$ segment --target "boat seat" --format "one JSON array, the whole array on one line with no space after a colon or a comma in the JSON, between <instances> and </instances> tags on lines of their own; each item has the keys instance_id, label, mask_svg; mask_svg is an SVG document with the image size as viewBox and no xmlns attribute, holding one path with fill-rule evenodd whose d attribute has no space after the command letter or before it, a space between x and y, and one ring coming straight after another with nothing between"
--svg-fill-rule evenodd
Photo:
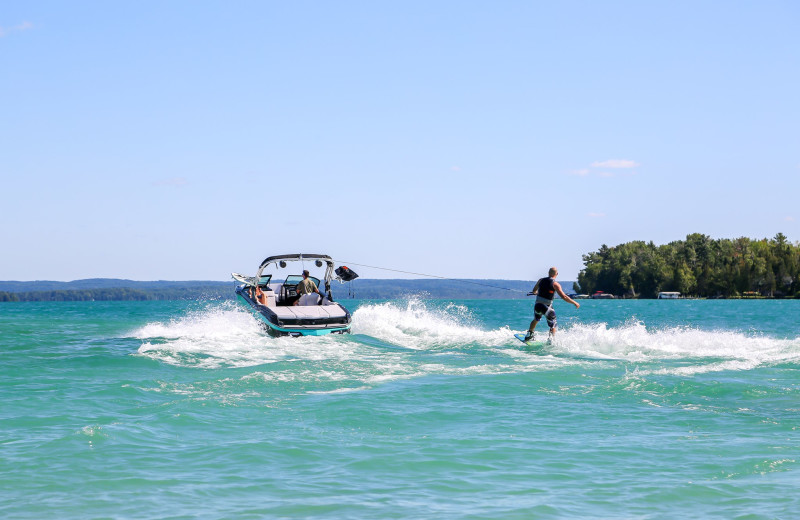
<instances>
[{"instance_id":1,"label":"boat seat","mask_svg":"<svg viewBox=\"0 0 800 520\"><path fill-rule=\"evenodd\" d=\"M312 306L279 306L270 309L281 319L302 319L329 318L344 319L346 316L346 311L338 305L334 304L327 306L320 306L316 305Z\"/></svg>"},{"instance_id":2,"label":"boat seat","mask_svg":"<svg viewBox=\"0 0 800 520\"><path fill-rule=\"evenodd\" d=\"M318 305L319 301L319 296L315 293L311 293L309 294L305 294L301 295L299 301L298 305L305 306Z\"/></svg>"}]
</instances>

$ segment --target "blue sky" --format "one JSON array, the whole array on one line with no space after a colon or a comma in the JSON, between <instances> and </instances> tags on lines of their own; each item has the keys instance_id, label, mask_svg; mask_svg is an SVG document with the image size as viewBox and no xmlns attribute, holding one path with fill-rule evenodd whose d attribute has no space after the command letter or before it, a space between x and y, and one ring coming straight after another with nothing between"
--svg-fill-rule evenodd
<instances>
[{"instance_id":1,"label":"blue sky","mask_svg":"<svg viewBox=\"0 0 800 520\"><path fill-rule=\"evenodd\" d=\"M2 189L0 280L107 278L227 280L231 271L251 273L266 255L318 251L340 260L453 277L536 279L551 265L559 266L562 279L574 279L582 266L582 253L636 239L667 243L697 231L718 238L787 236L800 241L800 31L800 4L794 1L556 2L511 1L361 2L7 2L0 11L0 174ZM391 273L364 269L362 277L396 277Z\"/></svg>"}]
</instances>

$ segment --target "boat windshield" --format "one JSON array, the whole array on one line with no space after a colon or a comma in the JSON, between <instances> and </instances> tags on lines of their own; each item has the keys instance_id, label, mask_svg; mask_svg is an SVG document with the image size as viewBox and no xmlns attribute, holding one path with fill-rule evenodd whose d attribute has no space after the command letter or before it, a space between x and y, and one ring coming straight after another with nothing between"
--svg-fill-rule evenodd
<instances>
[{"instance_id":1,"label":"boat windshield","mask_svg":"<svg viewBox=\"0 0 800 520\"><path fill-rule=\"evenodd\" d=\"M270 281L272 276L271 274L262 274L260 277L258 284L259 286L263 287L269 284Z\"/></svg>"},{"instance_id":2,"label":"boat windshield","mask_svg":"<svg viewBox=\"0 0 800 520\"><path fill-rule=\"evenodd\" d=\"M296 285L303 280L302 275L288 275L283 285L291 286ZM317 278L309 275L309 279L313 281L317 287L320 287L320 280Z\"/></svg>"}]
</instances>

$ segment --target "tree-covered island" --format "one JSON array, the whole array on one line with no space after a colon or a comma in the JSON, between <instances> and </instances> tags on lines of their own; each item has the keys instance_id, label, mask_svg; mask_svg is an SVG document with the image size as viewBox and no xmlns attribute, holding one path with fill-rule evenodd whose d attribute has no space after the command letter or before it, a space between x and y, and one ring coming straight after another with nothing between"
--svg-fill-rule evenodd
<instances>
[{"instance_id":1,"label":"tree-covered island","mask_svg":"<svg viewBox=\"0 0 800 520\"><path fill-rule=\"evenodd\" d=\"M578 283L582 292L591 293L601 291L622 297L655 298L660 291L679 291L683 296L714 298L724 298L748 296L771 297L800 297L800 243L791 244L781 232L771 239L752 240L748 238L714 239L702 234L694 233L681 240L658 246L652 242L634 241L611 247L604 245L597 251L582 255L585 266L578 276Z\"/></svg>"}]
</instances>

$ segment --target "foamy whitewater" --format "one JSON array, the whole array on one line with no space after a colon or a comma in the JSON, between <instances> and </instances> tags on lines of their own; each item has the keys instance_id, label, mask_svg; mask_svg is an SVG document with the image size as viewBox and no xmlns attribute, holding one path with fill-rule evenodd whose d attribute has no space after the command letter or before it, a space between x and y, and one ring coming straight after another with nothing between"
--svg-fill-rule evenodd
<instances>
[{"instance_id":1,"label":"foamy whitewater","mask_svg":"<svg viewBox=\"0 0 800 520\"><path fill-rule=\"evenodd\" d=\"M580 310L558 301L559 331L550 345L534 350L514 338L531 320L532 301L439 301L414 298L389 302L345 301L353 316L352 335L272 339L247 309L230 302L1 303L3 392L0 515L7 518L268 518L272 517L389 518L622 518L791 518L800 515L796 490L800 481L800 301L584 301ZM546 337L545 323L539 324L539 337Z\"/></svg>"}]
</instances>

